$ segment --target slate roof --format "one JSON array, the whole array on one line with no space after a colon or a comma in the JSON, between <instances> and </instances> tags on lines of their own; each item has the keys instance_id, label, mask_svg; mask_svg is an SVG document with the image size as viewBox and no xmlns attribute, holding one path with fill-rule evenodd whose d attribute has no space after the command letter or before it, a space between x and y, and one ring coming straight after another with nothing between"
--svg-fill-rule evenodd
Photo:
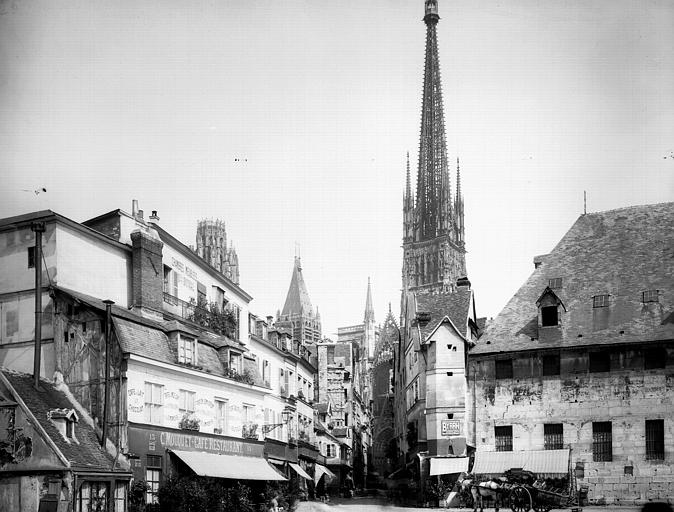
<instances>
[{"instance_id":1,"label":"slate roof","mask_svg":"<svg viewBox=\"0 0 674 512\"><path fill-rule=\"evenodd\" d=\"M447 315L463 336L467 336L468 321L470 314L472 292L466 288L451 293L433 294L420 294L416 295L416 313L422 312L430 314L430 320L425 324L418 324L422 337L423 342L435 329L441 320Z\"/></svg>"},{"instance_id":2,"label":"slate roof","mask_svg":"<svg viewBox=\"0 0 674 512\"><path fill-rule=\"evenodd\" d=\"M65 440L56 427L48 418L49 411L56 409L74 409L77 405L72 403L63 391L58 390L53 384L45 380L40 380L40 392L33 388L33 376L3 369L3 374L57 447L69 462L73 470L108 472L112 471L114 457L101 447L93 427L82 418L74 424L74 433L78 443L70 443ZM116 472L126 473L125 469L120 469L118 463Z\"/></svg>"},{"instance_id":3,"label":"slate roof","mask_svg":"<svg viewBox=\"0 0 674 512\"><path fill-rule=\"evenodd\" d=\"M199 333L195 327L183 325L174 320L161 323L150 320L118 306L112 304L113 326L123 352L141 356L167 363L175 364L177 360L176 355L169 342L167 331L179 329L184 332ZM200 342L197 351L197 364L206 370L218 375L223 375L223 368L216 349L226 346L231 346L241 349L243 345L226 337L213 334L203 330L198 338ZM101 311L105 311L105 304L99 299L61 287L52 287L56 293L64 293L81 302Z\"/></svg>"},{"instance_id":4,"label":"slate roof","mask_svg":"<svg viewBox=\"0 0 674 512\"><path fill-rule=\"evenodd\" d=\"M634 343L649 341L674 340L674 324L668 321L674 311L674 202L637 206L581 215L551 253L539 259L541 263L494 320L490 322L471 354L483 354L555 347L574 347L592 345ZM554 278L562 278L562 287L554 290L568 311L561 313L561 326L538 329L536 300ZM609 294L609 307L593 309L593 295ZM658 289L658 302L642 303L642 291Z\"/></svg>"}]
</instances>

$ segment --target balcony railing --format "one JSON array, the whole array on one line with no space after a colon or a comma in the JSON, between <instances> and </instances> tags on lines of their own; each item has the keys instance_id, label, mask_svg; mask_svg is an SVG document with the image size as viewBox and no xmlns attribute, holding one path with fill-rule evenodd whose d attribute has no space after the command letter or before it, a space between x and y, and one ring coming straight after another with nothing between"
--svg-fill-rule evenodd
<instances>
[{"instance_id":1,"label":"balcony railing","mask_svg":"<svg viewBox=\"0 0 674 512\"><path fill-rule=\"evenodd\" d=\"M185 301L166 292L163 292L163 300L166 310L174 314L187 321L192 322L202 327L208 328L218 333L232 338L236 337L236 325L227 325L232 324L231 319L227 319L227 311L220 312L211 305L210 310L203 306L207 304L189 302Z\"/></svg>"}]
</instances>

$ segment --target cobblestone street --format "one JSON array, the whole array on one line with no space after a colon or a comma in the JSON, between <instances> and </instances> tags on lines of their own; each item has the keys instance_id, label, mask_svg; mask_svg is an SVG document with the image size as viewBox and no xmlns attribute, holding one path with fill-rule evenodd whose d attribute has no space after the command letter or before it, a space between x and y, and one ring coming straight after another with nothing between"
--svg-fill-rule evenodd
<instances>
[{"instance_id":1,"label":"cobblestone street","mask_svg":"<svg viewBox=\"0 0 674 512\"><path fill-rule=\"evenodd\" d=\"M301 502L297 509L297 512L357 512L364 511L373 512L377 511L396 512L410 512L421 511L428 512L434 510L438 512L471 512L471 509L463 509L453 508L449 509L441 508L408 507L404 506L395 506L387 502L384 498L357 497L350 499L336 499L328 503L324 503L313 501L305 502ZM640 512L641 508L633 506L609 506L601 507L595 506L582 508L582 512ZM485 508L485 512L494 512L494 508ZM502 509L505 512L509 512L510 508ZM572 509L560 509L568 512Z\"/></svg>"}]
</instances>

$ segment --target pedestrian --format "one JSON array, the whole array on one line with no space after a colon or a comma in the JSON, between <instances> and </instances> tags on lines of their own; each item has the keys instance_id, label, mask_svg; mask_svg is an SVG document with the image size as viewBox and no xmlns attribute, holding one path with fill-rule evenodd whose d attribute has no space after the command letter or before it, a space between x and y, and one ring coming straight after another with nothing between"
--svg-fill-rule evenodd
<instances>
[{"instance_id":1,"label":"pedestrian","mask_svg":"<svg viewBox=\"0 0 674 512\"><path fill-rule=\"evenodd\" d=\"M278 497L278 493L275 493L270 501L270 505L269 512L279 512Z\"/></svg>"}]
</instances>

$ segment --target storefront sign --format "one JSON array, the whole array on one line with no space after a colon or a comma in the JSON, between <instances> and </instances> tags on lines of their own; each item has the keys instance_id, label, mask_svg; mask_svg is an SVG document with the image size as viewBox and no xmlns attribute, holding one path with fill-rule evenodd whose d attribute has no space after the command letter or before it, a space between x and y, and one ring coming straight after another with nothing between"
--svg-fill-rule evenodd
<instances>
[{"instance_id":1,"label":"storefront sign","mask_svg":"<svg viewBox=\"0 0 674 512\"><path fill-rule=\"evenodd\" d=\"M141 454L151 452L163 452L167 449L198 451L219 454L258 457L263 457L263 443L257 443L224 437L207 435L166 429L151 429L136 427L129 427L129 443L132 451Z\"/></svg>"},{"instance_id":2,"label":"storefront sign","mask_svg":"<svg viewBox=\"0 0 674 512\"><path fill-rule=\"evenodd\" d=\"M461 435L461 420L441 420L441 436L457 436Z\"/></svg>"}]
</instances>

